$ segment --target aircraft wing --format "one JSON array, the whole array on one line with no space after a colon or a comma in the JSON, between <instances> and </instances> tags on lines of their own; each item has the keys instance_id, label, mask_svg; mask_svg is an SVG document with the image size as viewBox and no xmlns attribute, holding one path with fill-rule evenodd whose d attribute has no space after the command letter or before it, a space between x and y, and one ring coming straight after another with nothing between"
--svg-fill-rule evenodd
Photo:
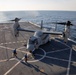
<instances>
[{"instance_id":1,"label":"aircraft wing","mask_svg":"<svg viewBox=\"0 0 76 75\"><path fill-rule=\"evenodd\" d=\"M45 34L49 34L58 35L62 35L62 32L58 32L48 31L41 31ZM36 32L36 30L32 30L20 28L16 29L19 31L33 32Z\"/></svg>"},{"instance_id":2,"label":"aircraft wing","mask_svg":"<svg viewBox=\"0 0 76 75\"><path fill-rule=\"evenodd\" d=\"M35 32L35 30L24 29L20 27L21 28L17 28L18 31L22 31L31 32Z\"/></svg>"},{"instance_id":3,"label":"aircraft wing","mask_svg":"<svg viewBox=\"0 0 76 75\"><path fill-rule=\"evenodd\" d=\"M58 35L62 35L63 33L62 32L58 32L48 31L41 31L45 34L49 34Z\"/></svg>"}]
</instances>

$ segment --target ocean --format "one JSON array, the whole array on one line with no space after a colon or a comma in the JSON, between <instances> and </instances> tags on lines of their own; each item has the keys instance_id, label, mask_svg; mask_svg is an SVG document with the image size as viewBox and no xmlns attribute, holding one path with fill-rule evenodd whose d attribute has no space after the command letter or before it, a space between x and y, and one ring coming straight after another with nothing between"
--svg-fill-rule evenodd
<instances>
[{"instance_id":1,"label":"ocean","mask_svg":"<svg viewBox=\"0 0 76 75\"><path fill-rule=\"evenodd\" d=\"M76 41L76 11L0 11L0 23L9 22L9 20L11 20L15 18L16 17L21 18L21 21L30 21L36 24L40 25L41 24L41 20L43 20L43 25L47 27L50 27L54 29L56 25L57 24L53 24L50 22L67 22L68 20L72 22L73 25L74 23L74 26L71 26L71 34L70 38ZM63 31L64 30L64 26L62 25L57 25L57 29L55 30L59 31Z\"/></svg>"}]
</instances>

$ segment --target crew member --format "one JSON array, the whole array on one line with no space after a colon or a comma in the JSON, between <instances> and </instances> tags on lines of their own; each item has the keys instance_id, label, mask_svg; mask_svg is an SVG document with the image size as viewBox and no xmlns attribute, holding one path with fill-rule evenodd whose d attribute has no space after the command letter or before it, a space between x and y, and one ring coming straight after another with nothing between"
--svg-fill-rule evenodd
<instances>
[{"instance_id":1,"label":"crew member","mask_svg":"<svg viewBox=\"0 0 76 75\"><path fill-rule=\"evenodd\" d=\"M34 59L35 57L35 52L34 51L30 51L31 54Z\"/></svg>"},{"instance_id":2,"label":"crew member","mask_svg":"<svg viewBox=\"0 0 76 75\"><path fill-rule=\"evenodd\" d=\"M13 57L17 57L17 53L16 50L17 49L13 50Z\"/></svg>"},{"instance_id":3,"label":"crew member","mask_svg":"<svg viewBox=\"0 0 76 75\"><path fill-rule=\"evenodd\" d=\"M24 59L27 64L27 52L25 55L25 59Z\"/></svg>"}]
</instances>

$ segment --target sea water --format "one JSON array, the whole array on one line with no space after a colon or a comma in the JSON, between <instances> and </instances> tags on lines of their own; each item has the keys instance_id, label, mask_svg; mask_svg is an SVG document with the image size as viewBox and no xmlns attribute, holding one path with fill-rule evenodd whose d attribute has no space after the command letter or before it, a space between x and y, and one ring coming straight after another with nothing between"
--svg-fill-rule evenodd
<instances>
[{"instance_id":1,"label":"sea water","mask_svg":"<svg viewBox=\"0 0 76 75\"><path fill-rule=\"evenodd\" d=\"M76 11L0 11L0 23L9 22L9 20L11 20L15 18L16 17L21 18L21 21L30 21L39 25L41 24L41 20L43 20L43 25L47 27L55 28L56 24L52 24L52 22L67 22L68 20L72 22L75 26L71 26L71 37L70 38L76 41ZM56 30L59 31L63 31L64 30L64 26L62 25L57 25L57 26Z\"/></svg>"}]
</instances>

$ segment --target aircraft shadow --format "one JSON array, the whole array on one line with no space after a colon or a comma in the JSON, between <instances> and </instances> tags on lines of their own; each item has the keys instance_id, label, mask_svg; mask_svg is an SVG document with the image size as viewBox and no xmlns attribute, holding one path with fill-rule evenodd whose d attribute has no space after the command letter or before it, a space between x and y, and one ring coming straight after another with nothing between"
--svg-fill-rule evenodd
<instances>
[{"instance_id":1,"label":"aircraft shadow","mask_svg":"<svg viewBox=\"0 0 76 75\"><path fill-rule=\"evenodd\" d=\"M40 48L44 49L46 53L46 55L44 59L40 60L42 62L47 64L51 66L55 65L60 66L66 68L66 71L60 74L61 75L66 74L67 70L69 57L70 53L70 49L68 46L69 46L72 48L73 45L76 45L76 43L75 43L71 41L70 41L66 44L69 45L67 46L59 42L54 40L50 40L52 41L44 45L40 46ZM71 61L72 61L74 61L72 62L71 63L70 68L70 75L72 74L76 74L76 70L75 72L76 68L76 64L75 66L74 63L75 61L76 63L76 51L74 50L72 50L72 56ZM37 49L36 52L37 53L42 55ZM58 39L56 40L58 40L62 42L64 42L62 40ZM56 50L62 50L60 51L56 52L58 51ZM63 51L63 49L64 49L64 50ZM54 52L53 53L53 51L54 51Z\"/></svg>"}]
</instances>

